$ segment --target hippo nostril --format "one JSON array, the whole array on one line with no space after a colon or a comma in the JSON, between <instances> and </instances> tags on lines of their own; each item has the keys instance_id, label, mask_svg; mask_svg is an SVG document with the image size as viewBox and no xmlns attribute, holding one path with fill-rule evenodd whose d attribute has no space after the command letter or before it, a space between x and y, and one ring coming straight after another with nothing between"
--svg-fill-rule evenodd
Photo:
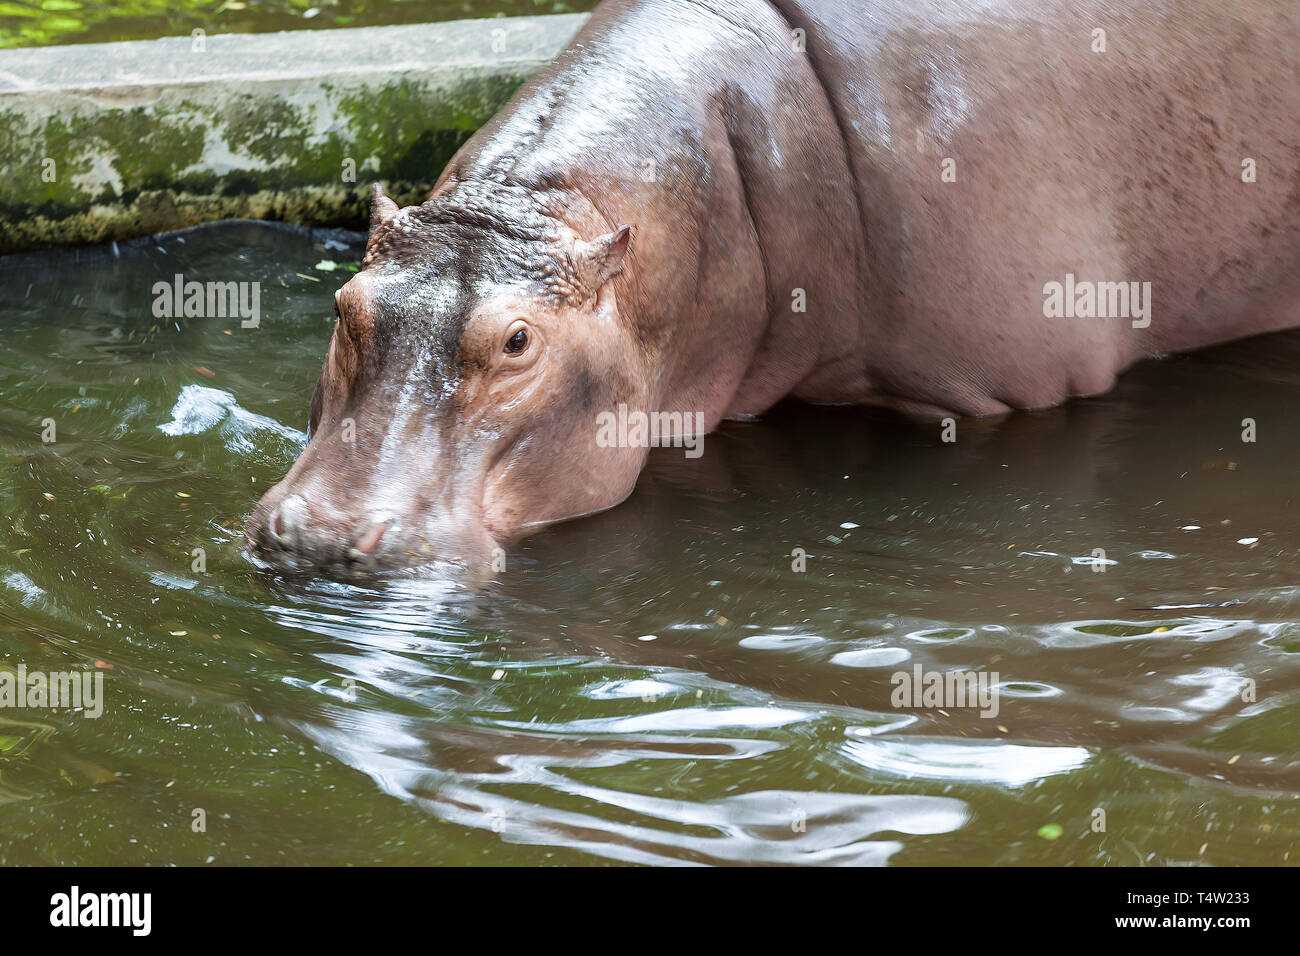
<instances>
[{"instance_id":1,"label":"hippo nostril","mask_svg":"<svg viewBox=\"0 0 1300 956\"><path fill-rule=\"evenodd\" d=\"M372 522L357 538L351 553L354 558L367 556L373 552L388 529L389 525L387 521L381 521Z\"/></svg>"},{"instance_id":2,"label":"hippo nostril","mask_svg":"<svg viewBox=\"0 0 1300 956\"><path fill-rule=\"evenodd\" d=\"M270 528L274 540L285 546L292 546L307 516L307 503L300 495L290 495L281 502L272 514Z\"/></svg>"}]
</instances>

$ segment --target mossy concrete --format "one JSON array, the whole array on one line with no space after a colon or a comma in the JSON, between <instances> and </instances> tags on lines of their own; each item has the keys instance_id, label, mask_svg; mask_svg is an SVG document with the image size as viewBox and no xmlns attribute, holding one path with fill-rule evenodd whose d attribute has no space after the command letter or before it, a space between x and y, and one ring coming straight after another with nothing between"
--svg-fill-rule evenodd
<instances>
[{"instance_id":1,"label":"mossy concrete","mask_svg":"<svg viewBox=\"0 0 1300 956\"><path fill-rule=\"evenodd\" d=\"M365 220L370 182L380 180L399 204L421 201L454 151L507 100L518 85L560 51L587 16L576 14L339 30L185 38L0 51L0 252L40 246L125 239L223 218L261 218L311 225L359 225Z\"/></svg>"}]
</instances>

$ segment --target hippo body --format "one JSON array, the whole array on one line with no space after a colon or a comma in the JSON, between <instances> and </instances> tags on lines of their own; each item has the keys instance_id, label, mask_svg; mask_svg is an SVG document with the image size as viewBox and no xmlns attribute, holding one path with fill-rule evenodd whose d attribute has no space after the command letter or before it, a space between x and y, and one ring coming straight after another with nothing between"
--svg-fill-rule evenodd
<instances>
[{"instance_id":1,"label":"hippo body","mask_svg":"<svg viewBox=\"0 0 1300 956\"><path fill-rule=\"evenodd\" d=\"M868 403L967 415L1043 406L1109 389L1117 373L1141 358L1300 323L1300 35L1295 7L1282 3L920 2L864 3L857 0L640 0L605 3L576 41L461 152L449 172L466 178L501 175L539 189L558 181L592 199L605 221L634 223L636 239L620 300L648 337L674 337L663 403L706 411L706 419L760 413L786 394L816 402ZM1145 331L1122 321L1046 320L1042 286L1069 274L1098 281L1151 281L1155 315ZM1092 53L1093 29L1106 29L1107 52ZM1242 183L1244 158L1256 159L1257 182ZM806 313L791 311L796 288L806 290ZM943 159L954 159L956 182L942 180ZM802 28L806 53L795 50L791 31Z\"/></svg>"},{"instance_id":2,"label":"hippo body","mask_svg":"<svg viewBox=\"0 0 1300 956\"><path fill-rule=\"evenodd\" d=\"M268 492L249 522L249 538L265 555L319 567L389 567L476 553L541 525L614 506L632 491L647 449L597 447L595 417L620 405L682 413L711 430L722 418L756 416L787 395L817 403L876 404L923 416L987 415L1106 392L1123 369L1146 357L1300 324L1300 17L1289 3L905 0L605 0L570 45L454 156L427 203L403 210L377 196L364 268L337 296L340 319L312 409L313 440L284 481ZM354 442L339 437L345 418L355 422Z\"/></svg>"}]
</instances>

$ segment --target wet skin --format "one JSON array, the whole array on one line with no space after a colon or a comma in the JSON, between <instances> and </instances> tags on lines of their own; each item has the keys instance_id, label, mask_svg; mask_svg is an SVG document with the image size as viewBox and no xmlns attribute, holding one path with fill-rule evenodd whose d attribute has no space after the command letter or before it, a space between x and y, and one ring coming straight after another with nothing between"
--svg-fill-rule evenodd
<instances>
[{"instance_id":1,"label":"wet skin","mask_svg":"<svg viewBox=\"0 0 1300 956\"><path fill-rule=\"evenodd\" d=\"M1044 406L1110 389L1118 373L1143 358L1300 324L1300 19L1278 4L1155 3L721 2L614 0L601 5L574 42L459 151L425 204L401 210L377 192L364 268L336 294L338 322L310 412L312 439L288 475L260 501L246 528L255 552L272 562L338 573L418 566L443 559L486 570L500 546L537 527L613 507L634 488L648 449L601 447L596 416L618 408L701 414L705 432L725 418L760 414L781 398L878 405L921 416L976 416ZM1151 319L1046 317L1044 287L1069 275L1091 282L1150 282ZM1096 28L1106 29L1106 52L1094 52ZM1253 160L1254 182L1243 182L1243 160Z\"/></svg>"}]
</instances>

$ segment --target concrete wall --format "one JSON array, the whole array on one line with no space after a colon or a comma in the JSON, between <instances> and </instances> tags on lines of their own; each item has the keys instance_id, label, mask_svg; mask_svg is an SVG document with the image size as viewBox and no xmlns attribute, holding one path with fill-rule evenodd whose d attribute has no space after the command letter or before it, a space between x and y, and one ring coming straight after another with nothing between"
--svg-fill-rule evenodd
<instances>
[{"instance_id":1,"label":"concrete wall","mask_svg":"<svg viewBox=\"0 0 1300 956\"><path fill-rule=\"evenodd\" d=\"M558 53L585 20L585 13L340 30L218 36L0 51L0 251L128 238L221 218L253 217L316 225L359 225L365 218L370 181L381 180L398 204L420 201L455 150L504 103L519 84Z\"/></svg>"}]
</instances>

